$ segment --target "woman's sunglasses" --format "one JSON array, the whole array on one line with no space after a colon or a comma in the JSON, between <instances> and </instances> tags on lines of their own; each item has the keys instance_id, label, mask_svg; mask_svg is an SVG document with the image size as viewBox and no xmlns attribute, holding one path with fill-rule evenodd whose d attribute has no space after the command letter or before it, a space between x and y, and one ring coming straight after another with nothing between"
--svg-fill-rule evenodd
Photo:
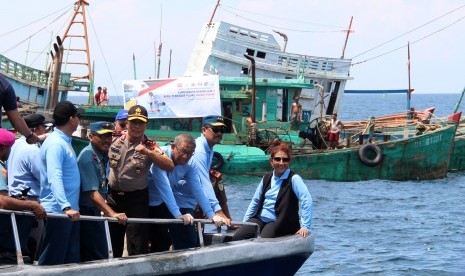
<instances>
[{"instance_id":1,"label":"woman's sunglasses","mask_svg":"<svg viewBox=\"0 0 465 276\"><path fill-rule=\"evenodd\" d=\"M276 162L281 162L282 160L285 164L286 163L290 161L290 158L283 158L279 157L275 157L272 159Z\"/></svg>"}]
</instances>

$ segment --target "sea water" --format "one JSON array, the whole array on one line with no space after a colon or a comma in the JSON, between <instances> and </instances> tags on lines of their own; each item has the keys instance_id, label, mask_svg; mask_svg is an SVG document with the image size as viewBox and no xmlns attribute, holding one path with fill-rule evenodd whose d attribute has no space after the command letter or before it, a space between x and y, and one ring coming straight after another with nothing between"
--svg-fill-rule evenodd
<instances>
[{"instance_id":1,"label":"sea water","mask_svg":"<svg viewBox=\"0 0 465 276\"><path fill-rule=\"evenodd\" d=\"M353 275L357 274L374 275L465 275L465 172L447 174L447 178L428 181L395 181L375 180L356 182L332 182L317 180L304 180L313 198L313 211L312 230L315 235L315 251L296 275ZM367 119L367 117L407 111L405 95L345 95L338 115L342 121L346 120ZM224 182L232 215L234 220L242 218L260 180L260 177L225 176ZM460 94L419 94L412 96L412 105L418 110L436 106L436 116L444 116L452 113Z\"/></svg>"},{"instance_id":2,"label":"sea water","mask_svg":"<svg viewBox=\"0 0 465 276\"><path fill-rule=\"evenodd\" d=\"M429 181L405 181L401 182L378 180L355 182L332 182L317 180L304 180L313 197L313 213L312 230L315 235L315 251L296 275L352 275L356 274L377 275L465 275L465 186L465 172L447 174L447 178ZM356 120L393 113L403 112L407 111L406 96L398 94L371 95L352 94L344 96L339 113L339 120ZM260 177L230 176L225 175L224 182L231 213L234 220L241 220L260 180ZM436 106L435 116L445 116L452 113L460 95L456 94L413 94L411 100L411 106L418 110Z\"/></svg>"}]
</instances>

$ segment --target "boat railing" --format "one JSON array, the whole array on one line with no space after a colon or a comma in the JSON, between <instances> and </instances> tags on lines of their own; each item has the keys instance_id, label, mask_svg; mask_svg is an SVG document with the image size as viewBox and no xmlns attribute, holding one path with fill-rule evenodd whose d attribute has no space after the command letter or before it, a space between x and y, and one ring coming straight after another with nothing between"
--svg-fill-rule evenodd
<instances>
[{"instance_id":1,"label":"boat railing","mask_svg":"<svg viewBox=\"0 0 465 276\"><path fill-rule=\"evenodd\" d=\"M16 220L16 215L35 216L34 213L27 211L17 211L0 209L0 214L10 215L15 245L17 260L17 265L24 265L19 236ZM109 217L102 217L81 215L79 221L100 221L104 222L107 243L108 251L108 259L114 259L111 241L109 227L109 222L114 223L118 223L118 219ZM128 218L126 223L163 224L183 224L183 219L169 219L135 218ZM214 224L210 219L193 219L196 225L200 248L205 246L203 235L203 224ZM256 237L259 233L259 227L257 224L248 222L241 222L231 221L231 225L243 226L247 225L256 227ZM56 218L69 220L68 216L64 214L51 213L47 213L47 218ZM221 233L221 227L217 227L217 233Z\"/></svg>"}]
</instances>

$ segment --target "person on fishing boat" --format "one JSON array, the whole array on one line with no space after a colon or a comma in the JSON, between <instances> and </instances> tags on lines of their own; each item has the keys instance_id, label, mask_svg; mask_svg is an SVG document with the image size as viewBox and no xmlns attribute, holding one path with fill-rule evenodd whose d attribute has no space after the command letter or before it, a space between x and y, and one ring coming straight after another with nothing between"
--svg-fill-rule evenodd
<instances>
[{"instance_id":1,"label":"person on fishing boat","mask_svg":"<svg viewBox=\"0 0 465 276\"><path fill-rule=\"evenodd\" d=\"M118 219L119 223L124 225L127 221L127 217L125 213L116 213L106 202L108 190L107 167L109 163L108 152L112 142L113 124L108 122L100 121L91 124L89 137L90 141L89 145L82 150L77 159L80 174L81 190L79 201L80 215L101 216L101 212L106 216ZM80 240L81 238L80 256L82 262L104 259L108 259L108 252L105 228L103 221L80 221Z\"/></svg>"},{"instance_id":2,"label":"person on fishing boat","mask_svg":"<svg viewBox=\"0 0 465 276\"><path fill-rule=\"evenodd\" d=\"M100 98L102 93L101 89L102 91L102 87L99 86L97 89L97 93L94 95L95 103L98 107L101 103L101 101Z\"/></svg>"},{"instance_id":3,"label":"person on fishing boat","mask_svg":"<svg viewBox=\"0 0 465 276\"><path fill-rule=\"evenodd\" d=\"M0 194L8 196L8 182L7 169L6 162L10 155L11 149L15 142L15 135L11 132L5 129L0 128Z\"/></svg>"},{"instance_id":4,"label":"person on fishing boat","mask_svg":"<svg viewBox=\"0 0 465 276\"><path fill-rule=\"evenodd\" d=\"M330 122L329 137L329 149L336 149L339 143L339 137L340 133L344 126L342 122L341 121L337 119L337 114L333 114Z\"/></svg>"},{"instance_id":5,"label":"person on fishing boat","mask_svg":"<svg viewBox=\"0 0 465 276\"><path fill-rule=\"evenodd\" d=\"M105 87L103 87L102 90L100 97L100 105L103 106L108 106L109 102L109 96L107 92L107 88Z\"/></svg>"},{"instance_id":6,"label":"person on fishing boat","mask_svg":"<svg viewBox=\"0 0 465 276\"><path fill-rule=\"evenodd\" d=\"M41 143L29 144L26 141L26 137L21 136L13 146L10 155L8 164L8 174L9 196L24 200L39 201L40 187L40 169L42 165L41 161L40 152ZM34 256L44 229L44 222L35 220L33 217L26 216L22 216L17 218L20 220L18 224L20 235L21 244L30 244L29 250L32 256ZM26 115L24 119L30 130L43 139L47 138L47 122L42 114L35 113Z\"/></svg>"},{"instance_id":7,"label":"person on fishing boat","mask_svg":"<svg viewBox=\"0 0 465 276\"><path fill-rule=\"evenodd\" d=\"M276 141L271 147L271 152L270 163L274 172L267 173L262 179L256 190L251 202L245 214L244 221L258 224L261 238L271 238L289 235L298 234L304 237L310 234L312 215L312 197L301 177L295 173L290 169L291 155L291 151L285 142ZM257 230L255 226L244 225L235 232L233 236L233 240L240 240L256 237ZM299 204L301 216L299 220Z\"/></svg>"},{"instance_id":8,"label":"person on fishing boat","mask_svg":"<svg viewBox=\"0 0 465 276\"><path fill-rule=\"evenodd\" d=\"M115 212L124 213L130 218L148 218L149 210L149 198L147 186L149 168L152 163L167 171L172 171L174 167L172 160L165 155L156 142L148 139L144 134L148 124L148 114L146 108L139 105L135 105L128 110L128 130L123 132L121 136L115 137L109 151L110 165L110 171L108 179L109 183L109 192L107 198L107 203ZM123 253L124 243L124 238L125 234L127 238L127 247L129 255L143 254L148 253L148 224L130 223L126 225L112 223L110 226L111 240L115 257L121 257Z\"/></svg>"},{"instance_id":9,"label":"person on fishing boat","mask_svg":"<svg viewBox=\"0 0 465 276\"><path fill-rule=\"evenodd\" d=\"M202 121L201 136L196 139L196 154L192 156L195 162L202 186L210 202L211 206L215 213L223 218L224 222L228 227L231 226L231 218L227 202L226 194L221 179L215 179L215 183L212 183L210 176L210 169L212 166L213 157L214 153L213 149L214 145L219 144L222 140L226 125L225 126L223 116L211 115L203 118ZM215 188L217 190L217 194L221 196L221 203L219 200L215 192ZM212 184L219 184L214 188Z\"/></svg>"},{"instance_id":10,"label":"person on fishing boat","mask_svg":"<svg viewBox=\"0 0 465 276\"><path fill-rule=\"evenodd\" d=\"M122 110L120 110L115 117L114 129L116 133L120 133L125 130L127 130L127 124L128 114L128 110L124 109Z\"/></svg>"},{"instance_id":11,"label":"person on fishing boat","mask_svg":"<svg viewBox=\"0 0 465 276\"><path fill-rule=\"evenodd\" d=\"M26 137L26 141L30 144L33 144L39 142L39 137L31 131L28 127L26 123L18 111L16 100L16 95L14 90L10 83L0 74L0 113L3 107L5 111L9 120L14 128L20 133ZM0 121L0 129L1 127L1 120Z\"/></svg>"},{"instance_id":12,"label":"person on fishing boat","mask_svg":"<svg viewBox=\"0 0 465 276\"><path fill-rule=\"evenodd\" d=\"M299 96L295 96L294 99L294 103L292 103L290 112L291 116L289 131L291 131L295 123L297 125L297 129L299 129L302 115L302 106L299 102Z\"/></svg>"},{"instance_id":13,"label":"person on fishing boat","mask_svg":"<svg viewBox=\"0 0 465 276\"><path fill-rule=\"evenodd\" d=\"M174 142L170 145L162 148L165 152L167 156L171 158L175 166L173 172L167 172L160 168L154 163L151 167L151 182L149 182L150 214L152 218L163 218L167 219L180 218L184 220L184 225L179 224L163 225L158 224L151 225L150 234L150 240L152 245L151 252L157 252L164 251L169 249L170 236L173 245L173 249L185 249L199 246L196 230L196 228L193 224L193 217L196 205L199 204L206 215L219 228L223 222L223 218L215 214L199 180L196 166L191 158L194 154L196 146L194 138L187 134L181 134L175 137ZM168 237L168 227L170 235Z\"/></svg>"},{"instance_id":14,"label":"person on fishing boat","mask_svg":"<svg viewBox=\"0 0 465 276\"><path fill-rule=\"evenodd\" d=\"M75 263L80 261L80 248L79 223L80 215L79 210L80 176L75 152L71 144L72 138L72 133L75 132L80 123L80 115L84 110L78 109L70 101L61 101L55 107L53 113L53 118L56 126L54 132L50 134L42 145L41 150L41 158L40 179L41 187L39 200L44 207L47 213L66 214L70 220L59 218L48 218L45 224L45 228L42 243L40 250L39 265L53 265L69 263Z\"/></svg>"}]
</instances>

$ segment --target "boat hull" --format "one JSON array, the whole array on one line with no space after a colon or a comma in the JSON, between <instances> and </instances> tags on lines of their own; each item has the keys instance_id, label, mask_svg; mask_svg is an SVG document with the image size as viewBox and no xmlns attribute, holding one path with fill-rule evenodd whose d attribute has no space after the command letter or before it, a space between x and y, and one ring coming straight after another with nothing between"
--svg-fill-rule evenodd
<instances>
[{"instance_id":1,"label":"boat hull","mask_svg":"<svg viewBox=\"0 0 465 276\"><path fill-rule=\"evenodd\" d=\"M425 134L405 139L377 144L382 154L382 161L377 166L368 166L364 164L359 156L360 147L332 150L317 151L312 153L294 154L291 168L306 179L318 179L334 181L357 181L375 179L382 179L402 181L407 180L421 180L443 178L447 175L452 150L455 126L448 126ZM228 149L216 146L215 150L226 156L222 170L225 174L262 174L271 169L268 155L259 155L253 156L228 154ZM228 147L234 152L233 146Z\"/></svg>"},{"instance_id":2,"label":"boat hull","mask_svg":"<svg viewBox=\"0 0 465 276\"><path fill-rule=\"evenodd\" d=\"M247 275L257 272L262 275L294 275L313 252L314 248L314 236L312 234L306 238L296 235L271 239L256 239L219 244L201 248L179 251L174 251L122 258L84 263L52 266L13 266L9 269L2 268L1 272L10 275L25 275L29 274L40 275L160 275L184 274L195 275Z\"/></svg>"}]
</instances>

